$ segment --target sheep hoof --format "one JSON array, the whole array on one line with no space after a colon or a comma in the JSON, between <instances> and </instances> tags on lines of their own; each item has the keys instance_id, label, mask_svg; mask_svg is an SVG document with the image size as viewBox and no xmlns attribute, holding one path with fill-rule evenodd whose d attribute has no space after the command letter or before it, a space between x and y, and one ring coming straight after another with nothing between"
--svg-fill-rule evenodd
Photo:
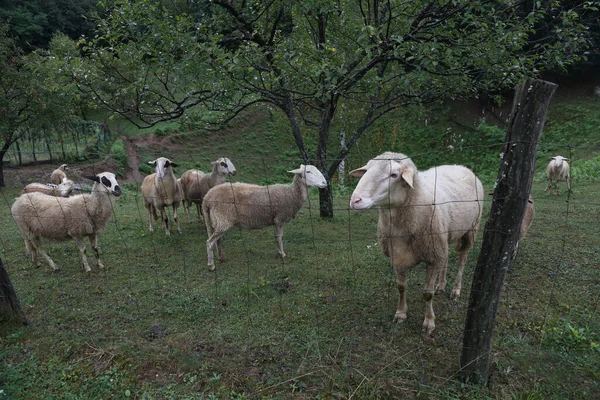
<instances>
[{"instance_id":1,"label":"sheep hoof","mask_svg":"<svg viewBox=\"0 0 600 400\"><path fill-rule=\"evenodd\" d=\"M453 289L450 296L451 299L456 300L460 297L460 294L461 290L459 289Z\"/></svg>"},{"instance_id":2,"label":"sheep hoof","mask_svg":"<svg viewBox=\"0 0 600 400\"><path fill-rule=\"evenodd\" d=\"M435 328L435 324L433 319L428 319L426 317L423 323L423 329L430 335L434 332Z\"/></svg>"},{"instance_id":3,"label":"sheep hoof","mask_svg":"<svg viewBox=\"0 0 600 400\"><path fill-rule=\"evenodd\" d=\"M58 273L62 270L59 268L55 268L54 271L56 273Z\"/></svg>"},{"instance_id":4,"label":"sheep hoof","mask_svg":"<svg viewBox=\"0 0 600 400\"><path fill-rule=\"evenodd\" d=\"M219 257L219 261L222 262L226 262L227 260L227 258L223 257Z\"/></svg>"},{"instance_id":5,"label":"sheep hoof","mask_svg":"<svg viewBox=\"0 0 600 400\"><path fill-rule=\"evenodd\" d=\"M400 323L404 322L407 318L407 316L406 312L403 312L397 311L394 316L393 321L395 323Z\"/></svg>"},{"instance_id":6,"label":"sheep hoof","mask_svg":"<svg viewBox=\"0 0 600 400\"><path fill-rule=\"evenodd\" d=\"M435 294L436 296L441 295L445 293L445 288L438 288L435 290Z\"/></svg>"},{"instance_id":7,"label":"sheep hoof","mask_svg":"<svg viewBox=\"0 0 600 400\"><path fill-rule=\"evenodd\" d=\"M216 270L216 266L212 265L212 267L210 264L208 270L211 271L211 272Z\"/></svg>"}]
</instances>

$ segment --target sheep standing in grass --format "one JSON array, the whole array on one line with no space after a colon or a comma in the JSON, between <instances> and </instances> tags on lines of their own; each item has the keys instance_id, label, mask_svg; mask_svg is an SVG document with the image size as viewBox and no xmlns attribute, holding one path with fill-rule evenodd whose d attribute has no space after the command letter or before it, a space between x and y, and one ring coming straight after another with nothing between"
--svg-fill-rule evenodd
<instances>
[{"instance_id":1,"label":"sheep standing in grass","mask_svg":"<svg viewBox=\"0 0 600 400\"><path fill-rule=\"evenodd\" d=\"M39 183L32 183L25 186L22 193L27 193L38 192L43 193L47 195L61 197L69 197L74 188L74 182L70 180L66 177L64 177L62 183L58 185L51 185Z\"/></svg>"},{"instance_id":2,"label":"sheep standing in grass","mask_svg":"<svg viewBox=\"0 0 600 400\"><path fill-rule=\"evenodd\" d=\"M286 257L283 248L282 238L284 225L295 217L304 203L308 196L308 187L315 186L322 188L326 187L327 183L323 175L316 167L302 165L297 169L288 172L295 174L294 179L290 185L280 184L262 186L243 183L222 184L214 187L206 194L202 205L208 234L207 247L209 271L215 270L213 247L216 243L220 261L224 260L221 247L221 238L232 226L247 229L257 229L269 226L275 226L275 233L277 240L279 257Z\"/></svg>"},{"instance_id":3,"label":"sheep standing in grass","mask_svg":"<svg viewBox=\"0 0 600 400\"><path fill-rule=\"evenodd\" d=\"M68 170L67 164L63 164L60 166L51 173L50 179L51 183L58 185L62 183L66 175L65 171Z\"/></svg>"},{"instance_id":4,"label":"sheep standing in grass","mask_svg":"<svg viewBox=\"0 0 600 400\"><path fill-rule=\"evenodd\" d=\"M184 173L181 178L181 184L183 192L183 203L186 214L190 216L189 208L192 203L196 204L198 219L200 219L201 211L201 207L203 199L210 189L218 185L225 183L227 174L235 175L237 170L229 158L223 157L211 163L212 167L212 172L208 174L198 170L189 170Z\"/></svg>"},{"instance_id":5,"label":"sheep standing in grass","mask_svg":"<svg viewBox=\"0 0 600 400\"><path fill-rule=\"evenodd\" d=\"M168 217L165 210L166 207L173 207L173 219L177 227L178 234L182 234L178 219L177 209L181 203L182 195L181 185L175 177L172 168L177 165L165 157L161 157L147 163L155 167L155 173L149 175L144 178L141 189L144 201L144 204L148 211L149 217L149 231L154 232L152 219L158 220L157 210L159 210L163 228L169 237L170 233L168 226Z\"/></svg>"},{"instance_id":6,"label":"sheep standing in grass","mask_svg":"<svg viewBox=\"0 0 600 400\"><path fill-rule=\"evenodd\" d=\"M97 240L98 236L103 230L113 210L113 205L110 193L117 197L122 193L114 174L109 172L104 172L89 178L95 181L91 194L85 194L66 198L50 196L37 192L23 194L16 200L11 209L12 215L22 234L27 250L31 253L33 262L36 267L40 267L39 252L43 255L51 267L56 271L60 270L42 247L41 240L45 239L57 241L64 241L72 237L80 251L85 272L91 271L86 256L86 247L83 240L87 235L93 248L97 262L98 268L105 268L99 257Z\"/></svg>"},{"instance_id":7,"label":"sheep standing in grass","mask_svg":"<svg viewBox=\"0 0 600 400\"><path fill-rule=\"evenodd\" d=\"M459 254L458 271L451 296L458 297L461 291L463 271L468 252L472 248L482 213L483 187L479 179L466 167L455 165L438 166L425 171L418 171L412 160L403 154L387 152L369 161L364 167L352 171L351 175L361 178L350 199L350 209L364 210L374 207L379 208L378 239L383 252L391 261L395 270L399 295L397 310L394 317L394 322L403 322L407 317L407 307L405 294L407 281L406 270L422 261L426 263L426 278L423 295L426 305L423 326L430 334L435 328L435 318L432 305L435 281L439 275L437 292L443 292L445 288L449 245L454 243Z\"/></svg>"},{"instance_id":8,"label":"sheep standing in grass","mask_svg":"<svg viewBox=\"0 0 600 400\"><path fill-rule=\"evenodd\" d=\"M547 186L545 190L547 192L552 186L552 182L555 181L555 189L554 194L558 196L558 185L560 180L565 180L569 191L571 190L570 182L570 178L569 165L570 160L561 156L554 156L549 159L550 161L548 165L546 170L548 181Z\"/></svg>"}]
</instances>

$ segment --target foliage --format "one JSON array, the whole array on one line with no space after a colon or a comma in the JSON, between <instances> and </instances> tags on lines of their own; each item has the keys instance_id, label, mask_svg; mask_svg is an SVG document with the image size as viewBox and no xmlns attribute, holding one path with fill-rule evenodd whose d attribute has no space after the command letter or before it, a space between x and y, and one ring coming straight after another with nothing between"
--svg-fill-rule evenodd
<instances>
[{"instance_id":1,"label":"foliage","mask_svg":"<svg viewBox=\"0 0 600 400\"><path fill-rule=\"evenodd\" d=\"M463 1L445 3L366 0L358 1L248 2L216 0L199 7L192 16L177 13L178 7L167 8L152 0L134 2L118 1L105 18L99 21L98 38L84 41L83 50L88 58L76 68L67 68L81 90L101 104L141 125L151 125L187 115L209 125L216 116L218 122L227 121L257 102L270 103L286 116L294 140L303 159L316 165L330 181L340 163L353 149L357 141L373 123L395 109L411 104L428 103L447 98L466 98L483 92L495 94L522 81L524 77L551 68L564 68L582 57L589 40L580 12L594 9L594 1L564 9L559 2L529 10L509 2L487 3ZM349 134L346 146L329 153L332 129L344 130ZM321 190L321 216L333 215L331 187ZM187 112L192 106L201 110L194 115Z\"/></svg>"},{"instance_id":2,"label":"foliage","mask_svg":"<svg viewBox=\"0 0 600 400\"><path fill-rule=\"evenodd\" d=\"M595 158L579 162L572 166L571 170L571 175L572 179L579 181L600 181L600 156L595 157Z\"/></svg>"},{"instance_id":3,"label":"foliage","mask_svg":"<svg viewBox=\"0 0 600 400\"><path fill-rule=\"evenodd\" d=\"M90 18L95 8L96 0L82 0L74 2L67 0L34 0L22 1L8 0L1 3L0 10L0 21L8 23L10 27L9 31L12 37L16 38L18 46L29 51L34 50L40 47L46 47L55 33L61 32L69 36L73 39L77 39L82 35L92 36L94 25Z\"/></svg>"},{"instance_id":4,"label":"foliage","mask_svg":"<svg viewBox=\"0 0 600 400\"><path fill-rule=\"evenodd\" d=\"M556 348L562 352L569 353L575 352L579 353L596 352L600 352L600 337L595 329L588 326L574 326L573 322L565 319L561 319L553 326L549 326L542 331L542 343L547 346Z\"/></svg>"},{"instance_id":5,"label":"foliage","mask_svg":"<svg viewBox=\"0 0 600 400\"><path fill-rule=\"evenodd\" d=\"M110 150L110 154L117 163L118 173L117 171L118 176L123 177L125 174L125 169L129 167L129 161L125 143L121 139L117 139L113 144Z\"/></svg>"}]
</instances>

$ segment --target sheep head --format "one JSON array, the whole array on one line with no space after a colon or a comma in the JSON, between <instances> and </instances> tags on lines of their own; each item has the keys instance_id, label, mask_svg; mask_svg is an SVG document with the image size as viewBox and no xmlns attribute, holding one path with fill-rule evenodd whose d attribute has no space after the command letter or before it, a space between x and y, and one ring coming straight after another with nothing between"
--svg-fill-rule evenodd
<instances>
[{"instance_id":1,"label":"sheep head","mask_svg":"<svg viewBox=\"0 0 600 400\"><path fill-rule=\"evenodd\" d=\"M155 160L151 161L148 161L147 164L154 166L155 166L155 172L157 177L161 179L165 176L167 169L171 168L171 173L172 171L172 167L177 167L177 164L176 164L167 158L163 157L160 157Z\"/></svg>"},{"instance_id":2,"label":"sheep head","mask_svg":"<svg viewBox=\"0 0 600 400\"><path fill-rule=\"evenodd\" d=\"M315 186L321 188L327 187L327 182L325 178L321 172L314 166L310 165L305 165L301 164L299 168L293 170L287 171L289 172L298 175L304 179L308 187Z\"/></svg>"},{"instance_id":3,"label":"sheep head","mask_svg":"<svg viewBox=\"0 0 600 400\"><path fill-rule=\"evenodd\" d=\"M369 161L366 165L350 172L350 175L360 178L359 182L356 187L350 199L350 208L356 210L364 210L374 207L379 207L386 208L399 206L405 201L409 193L414 187L414 180L417 173L416 167L410 158L400 153L396 153L386 152Z\"/></svg>"},{"instance_id":4,"label":"sheep head","mask_svg":"<svg viewBox=\"0 0 600 400\"><path fill-rule=\"evenodd\" d=\"M229 173L233 176L236 174L236 169L230 159L226 157L223 157L213 162L211 162L211 164L214 168L216 166L219 173L225 175Z\"/></svg>"},{"instance_id":5,"label":"sheep head","mask_svg":"<svg viewBox=\"0 0 600 400\"><path fill-rule=\"evenodd\" d=\"M63 164L57 168L63 171L69 170L68 169L67 164Z\"/></svg>"},{"instance_id":6,"label":"sheep head","mask_svg":"<svg viewBox=\"0 0 600 400\"><path fill-rule=\"evenodd\" d=\"M104 172L98 174L94 176L88 176L87 178L96 182L93 187L91 191L99 190L106 191L111 193L115 196L121 196L121 190L116 178L115 174L108 172Z\"/></svg>"}]
</instances>

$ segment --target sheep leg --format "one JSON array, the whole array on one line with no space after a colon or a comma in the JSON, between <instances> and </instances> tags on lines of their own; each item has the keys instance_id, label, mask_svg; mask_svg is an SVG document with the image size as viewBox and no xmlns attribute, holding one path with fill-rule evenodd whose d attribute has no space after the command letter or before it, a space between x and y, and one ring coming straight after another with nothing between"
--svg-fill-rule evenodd
<instances>
[{"instance_id":1,"label":"sheep leg","mask_svg":"<svg viewBox=\"0 0 600 400\"><path fill-rule=\"evenodd\" d=\"M34 239L31 239L31 245L35 252L35 258L34 262L36 265L36 267L39 267L40 265L38 254L38 252L42 254L42 255L46 260L50 266L55 272L59 272L60 270L53 261L42 246L41 243L38 238Z\"/></svg>"},{"instance_id":2,"label":"sheep leg","mask_svg":"<svg viewBox=\"0 0 600 400\"><path fill-rule=\"evenodd\" d=\"M424 289L423 294L423 298L425 302L425 318L423 323L423 327L429 335L434 331L435 327L435 317L433 309L434 286L437 276L441 269L432 265L427 265L426 270L426 277Z\"/></svg>"},{"instance_id":3,"label":"sheep leg","mask_svg":"<svg viewBox=\"0 0 600 400\"><path fill-rule=\"evenodd\" d=\"M178 214L177 210L178 206L174 204L173 205L173 219L176 225L178 234L181 235L182 233L179 222L178 218Z\"/></svg>"},{"instance_id":4,"label":"sheep leg","mask_svg":"<svg viewBox=\"0 0 600 400\"><path fill-rule=\"evenodd\" d=\"M91 271L91 269L88 263L86 255L86 247L84 242L82 238L74 237L73 239L75 243L79 249L81 254L82 262L84 269L87 273Z\"/></svg>"},{"instance_id":5,"label":"sheep leg","mask_svg":"<svg viewBox=\"0 0 600 400\"><path fill-rule=\"evenodd\" d=\"M453 299L457 299L460 295L462 287L462 280L464 268L470 247L469 248L461 250L459 256L458 269L453 288L450 297ZM516 247L515 250L516 252Z\"/></svg>"},{"instance_id":6,"label":"sheep leg","mask_svg":"<svg viewBox=\"0 0 600 400\"><path fill-rule=\"evenodd\" d=\"M439 274L438 281L435 292L436 296L444 293L447 282L447 262L442 268Z\"/></svg>"},{"instance_id":7,"label":"sheep leg","mask_svg":"<svg viewBox=\"0 0 600 400\"><path fill-rule=\"evenodd\" d=\"M393 322L398 323L404 322L407 318L406 288L407 278L406 270L401 267L395 267L397 288L399 293L399 297L398 301L397 310L393 318Z\"/></svg>"},{"instance_id":8,"label":"sheep leg","mask_svg":"<svg viewBox=\"0 0 600 400\"><path fill-rule=\"evenodd\" d=\"M153 224L152 222L153 218L152 205L148 205L150 206L147 206L148 212L149 230L150 232L154 232Z\"/></svg>"},{"instance_id":9,"label":"sheep leg","mask_svg":"<svg viewBox=\"0 0 600 400\"><path fill-rule=\"evenodd\" d=\"M92 248L94 251L95 256L98 268L100 269L104 269L104 266L100 259L99 255L99 251L97 241L97 235L90 235L89 238Z\"/></svg>"},{"instance_id":10,"label":"sheep leg","mask_svg":"<svg viewBox=\"0 0 600 400\"><path fill-rule=\"evenodd\" d=\"M547 192L551 189L552 185L552 180L550 179L548 179L548 181L546 189L543 191ZM550 194L549 192L548 194Z\"/></svg>"},{"instance_id":11,"label":"sheep leg","mask_svg":"<svg viewBox=\"0 0 600 400\"><path fill-rule=\"evenodd\" d=\"M166 208L162 207L160 209L160 217L162 222L162 226L167 236L170 236L170 232L168 226L168 217L165 211L165 209Z\"/></svg>"},{"instance_id":12,"label":"sheep leg","mask_svg":"<svg viewBox=\"0 0 600 400\"><path fill-rule=\"evenodd\" d=\"M283 249L283 243L282 239L283 235L283 224L277 223L275 226L275 233L277 241L278 247L278 254L282 259L286 257L286 255Z\"/></svg>"},{"instance_id":13,"label":"sheep leg","mask_svg":"<svg viewBox=\"0 0 600 400\"><path fill-rule=\"evenodd\" d=\"M219 261L224 262L226 261L226 259L223 255L222 250L222 237L220 237L216 242L216 243L218 254Z\"/></svg>"},{"instance_id":14,"label":"sheep leg","mask_svg":"<svg viewBox=\"0 0 600 400\"><path fill-rule=\"evenodd\" d=\"M39 256L37 248L33 242L26 238L24 240L27 251L31 254L33 265L37 268L41 267L40 266Z\"/></svg>"},{"instance_id":15,"label":"sheep leg","mask_svg":"<svg viewBox=\"0 0 600 400\"><path fill-rule=\"evenodd\" d=\"M215 230L209 237L207 241L207 251L208 263L209 271L214 271L216 268L214 262L214 258L213 247L220 239L224 232L219 231ZM218 246L219 253L219 257L222 257L219 247Z\"/></svg>"}]
</instances>

